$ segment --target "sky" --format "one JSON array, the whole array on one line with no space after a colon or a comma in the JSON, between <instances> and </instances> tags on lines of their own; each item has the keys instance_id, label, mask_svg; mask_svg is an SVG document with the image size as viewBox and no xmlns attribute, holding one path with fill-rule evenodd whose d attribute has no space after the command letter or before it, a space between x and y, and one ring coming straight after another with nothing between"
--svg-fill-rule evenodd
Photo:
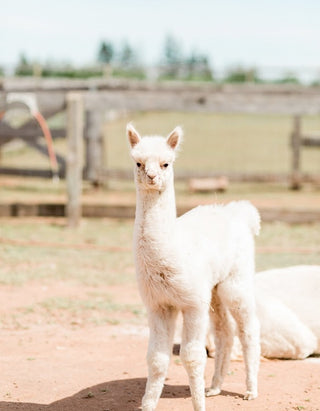
<instances>
[{"instance_id":1,"label":"sky","mask_svg":"<svg viewBox=\"0 0 320 411\"><path fill-rule=\"evenodd\" d=\"M7 67L14 66L22 52L31 60L67 62L84 65L95 61L99 45L102 40L111 41L117 48L126 40L137 50L140 58L146 64L151 65L159 63L163 50L164 39L169 34L176 38L181 45L182 53L189 54L194 50L207 55L213 68L221 70L235 66L274 68L288 70L294 69L320 73L320 0L315 0L147 0L0 0L0 65Z\"/></svg>"}]
</instances>

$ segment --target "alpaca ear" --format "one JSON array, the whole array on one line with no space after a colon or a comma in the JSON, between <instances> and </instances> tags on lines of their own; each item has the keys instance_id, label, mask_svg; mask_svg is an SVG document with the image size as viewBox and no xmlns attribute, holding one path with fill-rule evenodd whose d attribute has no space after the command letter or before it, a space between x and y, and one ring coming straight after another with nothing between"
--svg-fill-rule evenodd
<instances>
[{"instance_id":1,"label":"alpaca ear","mask_svg":"<svg viewBox=\"0 0 320 411\"><path fill-rule=\"evenodd\" d=\"M178 126L171 132L166 141L169 146L174 150L178 147L181 141L183 136L183 132L181 127Z\"/></svg>"},{"instance_id":2,"label":"alpaca ear","mask_svg":"<svg viewBox=\"0 0 320 411\"><path fill-rule=\"evenodd\" d=\"M133 149L135 145L137 145L141 140L141 138L139 134L132 125L133 124L128 123L126 129L128 139L130 144Z\"/></svg>"}]
</instances>

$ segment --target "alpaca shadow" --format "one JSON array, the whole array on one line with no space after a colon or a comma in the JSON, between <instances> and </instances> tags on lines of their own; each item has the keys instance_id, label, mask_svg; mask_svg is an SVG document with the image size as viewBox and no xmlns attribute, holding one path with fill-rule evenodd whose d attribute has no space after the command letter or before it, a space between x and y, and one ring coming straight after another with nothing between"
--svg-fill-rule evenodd
<instances>
[{"instance_id":1,"label":"alpaca shadow","mask_svg":"<svg viewBox=\"0 0 320 411\"><path fill-rule=\"evenodd\" d=\"M108 382L87 388L69 397L59 400L47 405L43 404L15 402L10 402L0 401L0 411L9 411L13 410L20 411L125 411L139 411L141 404L141 400L144 393L146 382L146 378L133 378L135 379L117 380ZM170 385L165 383L161 398L190 398L190 393L189 386L183 385ZM239 394L225 391L221 391L221 395L230 396L239 396Z\"/></svg>"},{"instance_id":2,"label":"alpaca shadow","mask_svg":"<svg viewBox=\"0 0 320 411\"><path fill-rule=\"evenodd\" d=\"M146 378L134 378L136 379L117 380L104 383L95 386L89 387L69 397L59 400L47 405L42 404L15 402L10 402L0 401L0 411L8 411L15 410L20 411L125 411L137 411L141 405L141 400L144 393L146 382ZM162 394L162 398L185 398L190 397L189 386L175 386L165 385Z\"/></svg>"}]
</instances>

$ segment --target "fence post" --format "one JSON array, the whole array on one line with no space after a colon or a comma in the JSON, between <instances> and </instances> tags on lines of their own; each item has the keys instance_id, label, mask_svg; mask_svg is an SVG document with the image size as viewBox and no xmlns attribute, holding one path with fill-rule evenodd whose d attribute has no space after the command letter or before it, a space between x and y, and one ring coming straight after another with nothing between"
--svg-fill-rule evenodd
<instances>
[{"instance_id":1,"label":"fence post","mask_svg":"<svg viewBox=\"0 0 320 411\"><path fill-rule=\"evenodd\" d=\"M294 115L294 123L293 130L291 136L292 157L292 161L291 184L291 189L297 190L301 188L301 183L300 160L301 138L301 117L298 115Z\"/></svg>"},{"instance_id":2,"label":"fence post","mask_svg":"<svg viewBox=\"0 0 320 411\"><path fill-rule=\"evenodd\" d=\"M66 172L67 194L67 225L70 227L76 227L79 225L81 216L81 204L82 182L83 154L83 139L84 117L83 96L79 93L71 92L67 94L67 165Z\"/></svg>"},{"instance_id":3,"label":"fence post","mask_svg":"<svg viewBox=\"0 0 320 411\"><path fill-rule=\"evenodd\" d=\"M86 178L94 184L98 186L100 183L101 175L100 171L103 165L104 149L102 133L102 125L103 113L98 109L93 110L88 110L86 113L86 133L85 137L86 149L86 165L85 172Z\"/></svg>"}]
</instances>

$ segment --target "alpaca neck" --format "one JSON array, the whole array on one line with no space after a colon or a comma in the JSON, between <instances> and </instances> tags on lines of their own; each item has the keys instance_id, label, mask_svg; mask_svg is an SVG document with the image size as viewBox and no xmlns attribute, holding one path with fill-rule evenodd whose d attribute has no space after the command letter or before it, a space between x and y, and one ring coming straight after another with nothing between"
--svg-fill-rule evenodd
<instances>
[{"instance_id":1,"label":"alpaca neck","mask_svg":"<svg viewBox=\"0 0 320 411\"><path fill-rule=\"evenodd\" d=\"M172 231L176 217L176 208L173 182L162 191L152 190L146 190L140 187L137 187L137 196L136 219L137 224L143 232L144 235L149 235L153 237L157 237Z\"/></svg>"}]
</instances>

